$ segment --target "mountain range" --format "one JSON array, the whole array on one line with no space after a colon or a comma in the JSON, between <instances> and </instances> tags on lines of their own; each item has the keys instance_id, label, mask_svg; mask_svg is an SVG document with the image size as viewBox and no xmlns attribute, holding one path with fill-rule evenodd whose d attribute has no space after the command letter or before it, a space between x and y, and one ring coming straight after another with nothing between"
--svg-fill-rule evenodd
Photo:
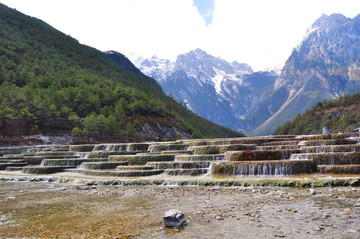
<instances>
[{"instance_id":1,"label":"mountain range","mask_svg":"<svg viewBox=\"0 0 360 239\"><path fill-rule=\"evenodd\" d=\"M218 57L214 57L199 49L178 56L175 62L154 57L150 59L137 59L134 64L145 74L151 76L159 82L166 94L170 95L197 114L219 124L251 134L261 135L270 134L280 125L286 121L291 120L296 114L304 112L320 101L334 99L345 94L354 94L360 90L360 15L352 19L339 14L321 15L308 30L302 42L295 48L282 69L281 74L277 75L274 71L254 72L248 64L234 62L230 63Z\"/></svg>"},{"instance_id":2,"label":"mountain range","mask_svg":"<svg viewBox=\"0 0 360 239\"><path fill-rule=\"evenodd\" d=\"M134 62L143 73L157 80L165 92L173 97L189 109L201 116L216 123L232 128L239 131L244 130L237 125L239 121L247 117L249 114L270 91L273 87L277 76L276 72L254 72L249 65L235 61L230 63L223 59L209 55L201 49L197 49L184 54L179 55L175 62L163 59L159 59L155 56L149 59L139 59Z\"/></svg>"}]
</instances>

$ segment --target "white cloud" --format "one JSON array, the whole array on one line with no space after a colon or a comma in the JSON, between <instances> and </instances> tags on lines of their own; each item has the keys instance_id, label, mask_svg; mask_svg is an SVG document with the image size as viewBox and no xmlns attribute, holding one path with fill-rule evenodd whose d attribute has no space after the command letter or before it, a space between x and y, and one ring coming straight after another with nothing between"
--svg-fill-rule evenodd
<instances>
[{"instance_id":1,"label":"white cloud","mask_svg":"<svg viewBox=\"0 0 360 239\"><path fill-rule=\"evenodd\" d=\"M208 53L230 60L235 60L248 63L256 70L275 65L283 65L293 48L299 44L303 37L307 28L322 14L341 13L349 17L354 17L360 13L360 1L356 0L257 0L215 0L215 6L213 22L207 27L191 0L69 0L0 0L4 4L41 19L63 32L72 36L84 44L92 46L101 50L115 50L127 54L134 51L147 57L155 54L163 58L174 58L179 54L197 48L205 49Z\"/></svg>"}]
</instances>

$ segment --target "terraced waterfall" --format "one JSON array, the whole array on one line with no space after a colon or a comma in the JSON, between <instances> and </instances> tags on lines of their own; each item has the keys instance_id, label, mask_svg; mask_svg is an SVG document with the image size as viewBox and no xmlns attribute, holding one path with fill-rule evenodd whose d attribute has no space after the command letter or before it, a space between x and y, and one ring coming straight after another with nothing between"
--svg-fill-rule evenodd
<instances>
[{"instance_id":1,"label":"terraced waterfall","mask_svg":"<svg viewBox=\"0 0 360 239\"><path fill-rule=\"evenodd\" d=\"M145 180L149 177L153 180L179 176L197 179L202 176L207 176L215 179L221 177L283 177L295 175L326 175L330 174L351 175L360 174L360 138L358 134L329 134L327 135L295 136L276 136L194 140L181 140L169 142L133 143L86 145L21 147L0 149L0 168L7 176L46 175L51 174L61 176L66 173L66 177L75 177L98 178L110 177L119 178L140 178Z\"/></svg>"}]
</instances>

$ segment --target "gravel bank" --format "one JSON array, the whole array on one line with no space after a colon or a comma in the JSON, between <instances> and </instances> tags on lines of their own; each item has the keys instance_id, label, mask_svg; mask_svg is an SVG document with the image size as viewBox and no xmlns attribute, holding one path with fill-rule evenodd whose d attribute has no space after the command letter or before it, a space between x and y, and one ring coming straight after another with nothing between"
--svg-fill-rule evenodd
<instances>
[{"instance_id":1,"label":"gravel bank","mask_svg":"<svg viewBox=\"0 0 360 239\"><path fill-rule=\"evenodd\" d=\"M311 189L268 187L195 187L170 185L170 186L70 186L56 183L16 182L0 182L0 199L1 203L0 214L0 238L155 238L308 238L360 238L360 190L356 187L331 187ZM184 211L187 221L187 225L181 229L169 228L164 228L162 219L164 212L172 208Z\"/></svg>"}]
</instances>

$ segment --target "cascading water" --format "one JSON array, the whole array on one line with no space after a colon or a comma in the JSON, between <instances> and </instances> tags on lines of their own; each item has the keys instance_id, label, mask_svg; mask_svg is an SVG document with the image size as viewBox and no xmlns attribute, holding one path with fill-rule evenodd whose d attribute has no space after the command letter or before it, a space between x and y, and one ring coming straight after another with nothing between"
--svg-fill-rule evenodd
<instances>
[{"instance_id":1,"label":"cascading water","mask_svg":"<svg viewBox=\"0 0 360 239\"><path fill-rule=\"evenodd\" d=\"M79 158L86 159L87 159L89 155L89 152L80 152L75 155Z\"/></svg>"},{"instance_id":2,"label":"cascading water","mask_svg":"<svg viewBox=\"0 0 360 239\"><path fill-rule=\"evenodd\" d=\"M292 171L288 164L283 163L279 163L263 162L265 163L251 164L243 164L236 167L235 168L235 175L244 176L283 176L292 175Z\"/></svg>"}]
</instances>

